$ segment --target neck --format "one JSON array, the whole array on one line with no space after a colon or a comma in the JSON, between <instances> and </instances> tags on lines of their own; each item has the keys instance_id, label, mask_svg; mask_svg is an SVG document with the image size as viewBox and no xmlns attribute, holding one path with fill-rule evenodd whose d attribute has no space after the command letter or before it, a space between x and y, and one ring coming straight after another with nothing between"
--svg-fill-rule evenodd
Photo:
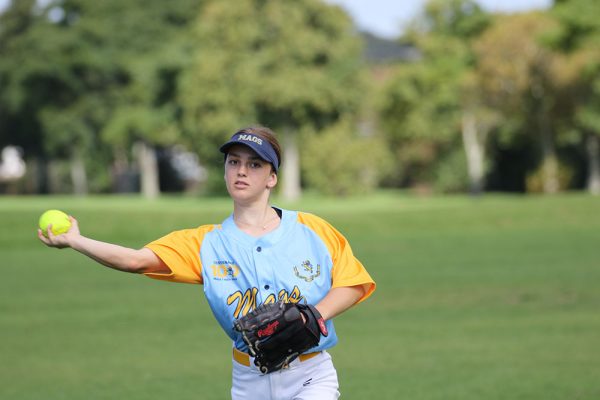
<instances>
[{"instance_id":1,"label":"neck","mask_svg":"<svg viewBox=\"0 0 600 400\"><path fill-rule=\"evenodd\" d=\"M269 204L255 205L244 205L236 204L234 207L233 219L237 226L243 231L254 236L259 236L273 230L279 226L279 217L274 209Z\"/></svg>"}]
</instances>

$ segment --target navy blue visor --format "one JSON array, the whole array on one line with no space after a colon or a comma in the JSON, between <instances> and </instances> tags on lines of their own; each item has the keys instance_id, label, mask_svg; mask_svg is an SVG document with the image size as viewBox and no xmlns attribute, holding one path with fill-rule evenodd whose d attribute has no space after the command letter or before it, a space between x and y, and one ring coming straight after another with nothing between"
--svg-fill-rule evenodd
<instances>
[{"instance_id":1,"label":"navy blue visor","mask_svg":"<svg viewBox=\"0 0 600 400\"><path fill-rule=\"evenodd\" d=\"M276 173L278 173L279 165L279 161L276 153L274 149L268 141L256 135L250 133L246 133L242 131L234 134L231 139L220 147L220 151L226 155L232 146L238 144L247 146L256 152L260 158L272 164Z\"/></svg>"}]
</instances>

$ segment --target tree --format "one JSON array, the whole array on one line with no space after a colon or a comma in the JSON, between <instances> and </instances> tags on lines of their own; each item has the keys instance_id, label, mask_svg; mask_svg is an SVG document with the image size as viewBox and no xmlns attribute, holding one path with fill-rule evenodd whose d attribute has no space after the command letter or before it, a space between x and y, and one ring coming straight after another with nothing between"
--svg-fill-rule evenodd
<instances>
[{"instance_id":1,"label":"tree","mask_svg":"<svg viewBox=\"0 0 600 400\"><path fill-rule=\"evenodd\" d=\"M480 92L473 82L473 70L475 59L472 48L473 42L489 26L491 19L474 1L466 0L458 0L446 1L434 0L427 4L423 22L430 27L426 40L443 44L435 52L433 57L442 57L455 64L455 74L451 75L454 82L460 113L460 131L464 150L470 189L471 194L479 194L484 190L485 167L485 150L488 134L496 120L494 112L485 106ZM451 43L450 47L442 43Z\"/></svg>"},{"instance_id":2,"label":"tree","mask_svg":"<svg viewBox=\"0 0 600 400\"><path fill-rule=\"evenodd\" d=\"M44 161L44 143L40 126L40 121L34 117L41 101L48 97L36 89L40 86L33 78L29 80L30 90L24 89L21 84L27 75L31 74L39 64L36 60L22 55L24 49L31 45L24 38L38 22L40 17L32 13L35 4L35 0L26 0L10 3L9 7L0 15L0 148L9 145L17 145L23 149L26 157L36 157L41 165ZM42 175L36 190L47 190L46 181ZM28 95L28 91L35 91L34 95Z\"/></svg>"},{"instance_id":3,"label":"tree","mask_svg":"<svg viewBox=\"0 0 600 400\"><path fill-rule=\"evenodd\" d=\"M473 56L469 44L487 25L489 19L473 1L460 0L446 1L435 0L427 3L424 14L415 21L405 40L411 40L419 49L423 57L415 63L399 66L396 75L385 90L381 108L382 126L388 134L394 149L407 168L403 180L416 178L421 181L436 180L443 190L453 190L462 189L464 179L458 174L439 174L436 170L445 169L441 164L457 159L455 153L461 130L465 148L467 168L473 194L483 190L483 147L485 143L479 128L484 124L478 123L481 113L477 106L476 91L465 84L473 65Z\"/></svg>"},{"instance_id":4,"label":"tree","mask_svg":"<svg viewBox=\"0 0 600 400\"><path fill-rule=\"evenodd\" d=\"M454 74L452 65L435 65L424 62L400 66L383 89L379 107L380 125L386 136L392 150L402 169L397 168L396 185L417 185L431 183L434 179L432 165L452 146L456 131L459 112L455 82L448 78Z\"/></svg>"},{"instance_id":5,"label":"tree","mask_svg":"<svg viewBox=\"0 0 600 400\"><path fill-rule=\"evenodd\" d=\"M205 157L216 161L214 148L242 126L259 123L269 126L282 135L284 150L283 158L284 196L292 200L300 195L300 132L318 132L357 110L361 93L360 70L360 45L349 18L340 8L315 0L284 1L268 0L243 0L233 3L213 0L208 2L196 24L194 39L200 46L190 67L180 81L181 94L186 130Z\"/></svg>"},{"instance_id":6,"label":"tree","mask_svg":"<svg viewBox=\"0 0 600 400\"><path fill-rule=\"evenodd\" d=\"M354 134L356 121L352 118L347 118L325 129L318 134L307 135L302 147L305 149L303 166L304 178L311 187L324 194L338 196L369 193L378 185L383 176L393 169L392 161L385 141L377 135L364 135L358 136Z\"/></svg>"},{"instance_id":7,"label":"tree","mask_svg":"<svg viewBox=\"0 0 600 400\"><path fill-rule=\"evenodd\" d=\"M89 163L102 145L107 141L113 146L127 149L136 141L142 141L140 163L142 176L144 192L149 195L156 195L158 189L156 170L152 165L153 145L172 142L177 135L175 94L176 76L183 61L179 51L183 45L181 32L196 13L199 3L195 0L180 0L168 2L134 0L130 1L108 0L100 2L89 0L57 0L43 3L43 7L31 1L27 8L20 2L13 2L5 15L10 21L1 48L0 81L8 83L1 100L8 110L5 119L21 133L33 132L42 144L43 152L51 157L70 157L75 192L87 192L85 165Z\"/></svg>"},{"instance_id":8,"label":"tree","mask_svg":"<svg viewBox=\"0 0 600 400\"><path fill-rule=\"evenodd\" d=\"M553 193L559 190L559 167L555 139L554 121L557 102L557 87L560 58L542 43L543 36L557 28L554 19L538 12L524 14L498 17L495 22L477 41L475 48L477 60L477 81L488 106L501 112L506 131L512 135L526 135L531 131L534 135L533 139L539 144L541 179L544 193Z\"/></svg>"},{"instance_id":9,"label":"tree","mask_svg":"<svg viewBox=\"0 0 600 400\"><path fill-rule=\"evenodd\" d=\"M589 0L557 0L551 13L557 18L561 25L561 29L552 42L553 46L564 54L568 61L567 95L572 104L572 118L569 125L574 127L575 132L580 135L584 147L588 165L587 188L589 192L596 195L600 195L600 111L600 46L600 22L597 17L600 10L600 5L597 1Z\"/></svg>"}]
</instances>

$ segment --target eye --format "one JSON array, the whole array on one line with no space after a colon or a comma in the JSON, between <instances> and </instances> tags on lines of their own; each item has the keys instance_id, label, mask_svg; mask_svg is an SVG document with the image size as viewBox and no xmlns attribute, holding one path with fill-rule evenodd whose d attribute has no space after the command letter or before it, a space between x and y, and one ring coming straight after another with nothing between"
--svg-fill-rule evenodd
<instances>
[{"instance_id":1,"label":"eye","mask_svg":"<svg viewBox=\"0 0 600 400\"><path fill-rule=\"evenodd\" d=\"M263 167L261 162L251 162L250 165L250 167L254 169Z\"/></svg>"},{"instance_id":2,"label":"eye","mask_svg":"<svg viewBox=\"0 0 600 400\"><path fill-rule=\"evenodd\" d=\"M228 159L228 162L226 162L230 165L237 165L238 161L235 159Z\"/></svg>"}]
</instances>

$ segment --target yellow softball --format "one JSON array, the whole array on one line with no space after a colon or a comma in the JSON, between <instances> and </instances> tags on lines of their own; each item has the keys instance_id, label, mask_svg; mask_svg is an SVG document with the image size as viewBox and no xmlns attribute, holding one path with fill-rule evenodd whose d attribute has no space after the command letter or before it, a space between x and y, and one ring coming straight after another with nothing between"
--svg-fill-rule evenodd
<instances>
[{"instance_id":1,"label":"yellow softball","mask_svg":"<svg viewBox=\"0 0 600 400\"><path fill-rule=\"evenodd\" d=\"M47 229L49 225L53 225L51 229L54 235L59 235L65 233L69 230L71 226L71 222L67 214L59 210L47 210L40 216L39 221L39 227L42 231L43 235L47 237Z\"/></svg>"}]
</instances>

